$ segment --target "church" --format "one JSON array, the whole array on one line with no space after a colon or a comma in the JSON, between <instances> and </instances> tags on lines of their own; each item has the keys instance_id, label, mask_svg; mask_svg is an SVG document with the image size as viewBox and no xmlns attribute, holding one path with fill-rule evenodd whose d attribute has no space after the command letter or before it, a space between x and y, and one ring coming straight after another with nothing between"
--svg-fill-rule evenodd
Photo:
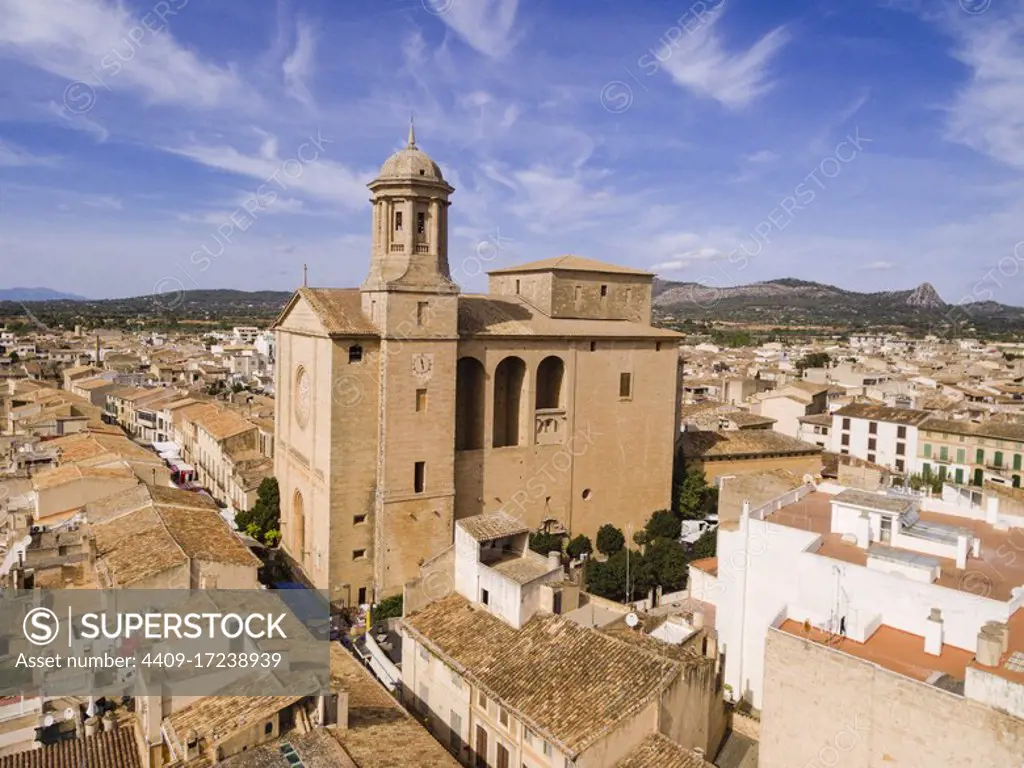
<instances>
[{"instance_id":1,"label":"church","mask_svg":"<svg viewBox=\"0 0 1024 768\"><path fill-rule=\"evenodd\" d=\"M280 485L282 548L303 579L341 605L367 604L401 592L424 563L453 545L455 520L504 509L533 528L594 538L602 524L611 523L626 532L640 530L652 512L670 507L673 458L679 420L679 334L650 326L653 273L566 255L491 271L487 295L466 295L452 279L448 259L450 187L437 164L417 146L412 125L406 146L387 159L370 185L372 244L367 275L360 288L299 288L274 323L277 344L275 473Z\"/></svg>"}]
</instances>

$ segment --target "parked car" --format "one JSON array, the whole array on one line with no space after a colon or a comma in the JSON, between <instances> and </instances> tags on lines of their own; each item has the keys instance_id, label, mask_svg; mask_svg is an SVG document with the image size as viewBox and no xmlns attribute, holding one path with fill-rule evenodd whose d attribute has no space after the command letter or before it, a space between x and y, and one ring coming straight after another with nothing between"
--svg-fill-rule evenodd
<instances>
[{"instance_id":1,"label":"parked car","mask_svg":"<svg viewBox=\"0 0 1024 768\"><path fill-rule=\"evenodd\" d=\"M712 514L701 520L683 520L680 538L680 542L687 545L692 545L705 533L716 528L719 522L717 514Z\"/></svg>"}]
</instances>

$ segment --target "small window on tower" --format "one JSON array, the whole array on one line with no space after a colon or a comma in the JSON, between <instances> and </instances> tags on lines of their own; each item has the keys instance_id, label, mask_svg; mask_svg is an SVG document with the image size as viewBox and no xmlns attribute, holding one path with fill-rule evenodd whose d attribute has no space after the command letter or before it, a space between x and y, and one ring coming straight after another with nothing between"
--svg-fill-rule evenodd
<instances>
[{"instance_id":1,"label":"small window on tower","mask_svg":"<svg viewBox=\"0 0 1024 768\"><path fill-rule=\"evenodd\" d=\"M606 285L601 285L600 288L600 296L605 298L608 294L608 286Z\"/></svg>"},{"instance_id":2,"label":"small window on tower","mask_svg":"<svg viewBox=\"0 0 1024 768\"><path fill-rule=\"evenodd\" d=\"M423 493L425 486L425 462L421 461L419 462L415 462L414 469L414 493Z\"/></svg>"},{"instance_id":3,"label":"small window on tower","mask_svg":"<svg viewBox=\"0 0 1024 768\"><path fill-rule=\"evenodd\" d=\"M353 345L348 348L349 363L361 362L363 353L362 347L358 345Z\"/></svg>"},{"instance_id":4,"label":"small window on tower","mask_svg":"<svg viewBox=\"0 0 1024 768\"><path fill-rule=\"evenodd\" d=\"M429 302L417 302L417 311L416 313L418 326L423 326L427 319L429 312Z\"/></svg>"},{"instance_id":5,"label":"small window on tower","mask_svg":"<svg viewBox=\"0 0 1024 768\"><path fill-rule=\"evenodd\" d=\"M403 211L396 211L394 217L394 228L396 232L401 232L403 229Z\"/></svg>"},{"instance_id":6,"label":"small window on tower","mask_svg":"<svg viewBox=\"0 0 1024 768\"><path fill-rule=\"evenodd\" d=\"M518 280L515 280L515 290L516 296L520 294L521 285L520 284L520 280L516 279Z\"/></svg>"},{"instance_id":7,"label":"small window on tower","mask_svg":"<svg viewBox=\"0 0 1024 768\"><path fill-rule=\"evenodd\" d=\"M427 409L427 389L417 389L416 392L415 408L417 412L425 412Z\"/></svg>"},{"instance_id":8,"label":"small window on tower","mask_svg":"<svg viewBox=\"0 0 1024 768\"><path fill-rule=\"evenodd\" d=\"M422 212L417 212L417 234L421 235L425 233L425 214Z\"/></svg>"},{"instance_id":9,"label":"small window on tower","mask_svg":"<svg viewBox=\"0 0 1024 768\"><path fill-rule=\"evenodd\" d=\"M627 372L620 373L619 397L624 399L632 397L632 385L631 374Z\"/></svg>"}]
</instances>

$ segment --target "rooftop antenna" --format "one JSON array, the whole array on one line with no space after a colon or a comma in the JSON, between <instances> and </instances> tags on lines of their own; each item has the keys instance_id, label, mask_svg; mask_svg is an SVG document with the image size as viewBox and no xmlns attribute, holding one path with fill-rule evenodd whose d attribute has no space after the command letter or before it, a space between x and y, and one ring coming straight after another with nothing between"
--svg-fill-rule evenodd
<instances>
[{"instance_id":1,"label":"rooftop antenna","mask_svg":"<svg viewBox=\"0 0 1024 768\"><path fill-rule=\"evenodd\" d=\"M303 266L303 281L302 283L303 287L308 287L308 264L304 263Z\"/></svg>"}]
</instances>

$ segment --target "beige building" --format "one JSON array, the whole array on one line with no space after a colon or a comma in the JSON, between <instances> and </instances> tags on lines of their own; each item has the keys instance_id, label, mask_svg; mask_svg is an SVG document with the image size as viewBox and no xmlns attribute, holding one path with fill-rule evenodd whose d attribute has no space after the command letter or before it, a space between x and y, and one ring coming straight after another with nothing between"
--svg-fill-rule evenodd
<instances>
[{"instance_id":1,"label":"beige building","mask_svg":"<svg viewBox=\"0 0 1024 768\"><path fill-rule=\"evenodd\" d=\"M363 603L399 592L424 562L453 544L454 520L504 508L521 516L531 527L548 526L593 537L603 523L640 527L654 510L670 507L672 462L677 416L678 334L650 326L652 274L568 255L491 273L489 295L462 296L448 269L449 198L454 190L410 134L408 146L388 159L371 186L372 246L368 277L359 289L300 288L274 325L277 339L275 472L281 487L283 547L310 581L340 602Z\"/></svg>"},{"instance_id":2,"label":"beige building","mask_svg":"<svg viewBox=\"0 0 1024 768\"><path fill-rule=\"evenodd\" d=\"M822 467L822 450L820 446L802 441L771 430L752 429L748 430L688 431L681 435L680 448L687 471L703 472L708 483L713 484L719 477L784 470L799 476L820 474Z\"/></svg>"}]
</instances>

